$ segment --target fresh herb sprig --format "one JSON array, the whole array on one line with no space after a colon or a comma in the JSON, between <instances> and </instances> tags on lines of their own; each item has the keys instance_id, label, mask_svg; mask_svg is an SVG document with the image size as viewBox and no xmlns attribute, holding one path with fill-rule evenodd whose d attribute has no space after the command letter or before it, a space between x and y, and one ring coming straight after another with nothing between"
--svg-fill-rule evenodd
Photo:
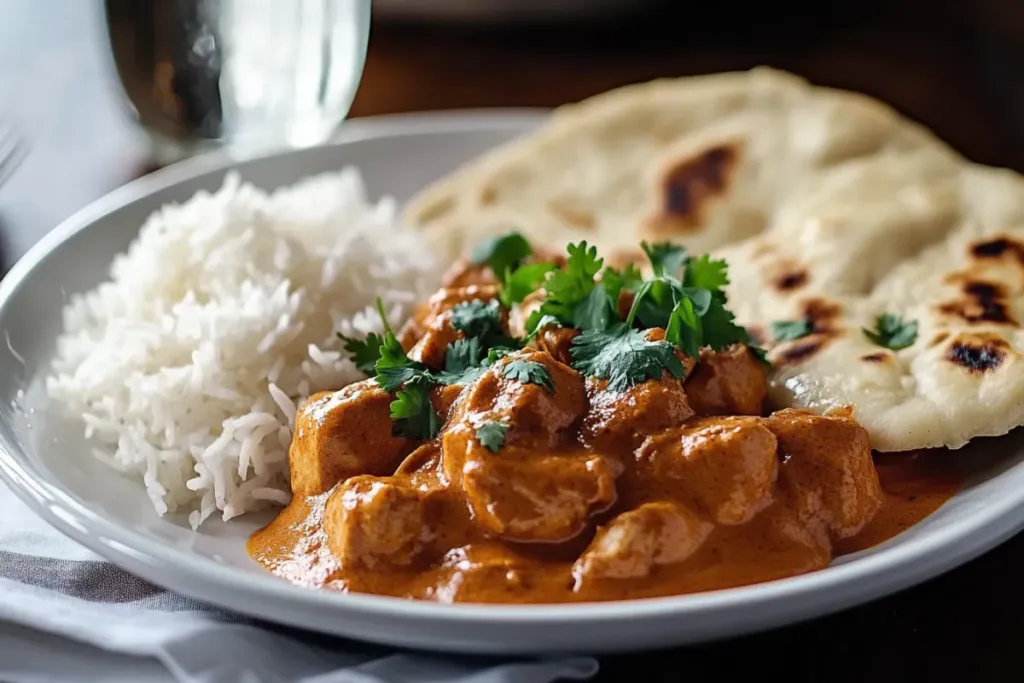
<instances>
[{"instance_id":1,"label":"fresh herb sprig","mask_svg":"<svg viewBox=\"0 0 1024 683\"><path fill-rule=\"evenodd\" d=\"M607 388L612 391L623 391L634 385L649 379L659 379L666 371L676 378L682 378L685 374L685 369L672 344L666 341L649 341L643 332L632 327L639 305L650 289L641 288L635 298L626 320L606 330L600 329L585 330L573 340L570 350L573 357L573 366L584 375L607 381Z\"/></svg>"},{"instance_id":2,"label":"fresh herb sprig","mask_svg":"<svg viewBox=\"0 0 1024 683\"><path fill-rule=\"evenodd\" d=\"M916 341L918 330L918 322L914 320L905 320L898 315L886 313L876 317L876 325L874 330L861 328L865 335L875 344L893 350L900 350L912 346Z\"/></svg>"},{"instance_id":3,"label":"fresh herb sprig","mask_svg":"<svg viewBox=\"0 0 1024 683\"><path fill-rule=\"evenodd\" d=\"M475 431L475 435L478 441L485 447L493 453L497 453L504 445L506 435L509 429L509 425L505 423L491 420L483 423L476 427Z\"/></svg>"},{"instance_id":4,"label":"fresh herb sprig","mask_svg":"<svg viewBox=\"0 0 1024 683\"><path fill-rule=\"evenodd\" d=\"M808 336L813 333L814 329L812 320L808 317L802 318L790 321L779 321L771 323L772 334L775 341L793 341Z\"/></svg>"}]
</instances>

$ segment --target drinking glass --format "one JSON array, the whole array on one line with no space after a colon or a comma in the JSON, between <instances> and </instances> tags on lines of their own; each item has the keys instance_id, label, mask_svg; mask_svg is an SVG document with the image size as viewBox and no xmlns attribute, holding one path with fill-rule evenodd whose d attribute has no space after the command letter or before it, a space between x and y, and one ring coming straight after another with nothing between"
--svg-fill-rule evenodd
<instances>
[{"instance_id":1,"label":"drinking glass","mask_svg":"<svg viewBox=\"0 0 1024 683\"><path fill-rule=\"evenodd\" d=\"M113 61L125 93L153 144L157 161L165 163L211 148L225 147L243 154L283 146L306 146L325 141L347 114L359 83L364 64L370 21L370 0L105 0L107 30Z\"/></svg>"}]
</instances>

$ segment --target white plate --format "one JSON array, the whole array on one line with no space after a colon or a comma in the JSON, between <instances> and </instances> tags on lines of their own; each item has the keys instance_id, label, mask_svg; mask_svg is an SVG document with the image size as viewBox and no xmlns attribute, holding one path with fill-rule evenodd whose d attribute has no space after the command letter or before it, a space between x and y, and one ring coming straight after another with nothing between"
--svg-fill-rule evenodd
<instances>
[{"instance_id":1,"label":"white plate","mask_svg":"<svg viewBox=\"0 0 1024 683\"><path fill-rule=\"evenodd\" d=\"M867 601L946 571L1006 539L1024 524L1024 448L1018 436L976 444L957 457L980 457L998 450L994 464L931 517L902 535L868 551L845 557L825 571L760 585L687 596L615 603L553 606L449 605L300 589L272 576L246 557L244 541L268 517L207 524L196 534L182 518L157 518L140 484L123 478L92 459L86 450L80 424L60 420L47 410L41 383L60 323L60 311L67 293L88 289L103 279L112 257L127 246L148 214L167 202L185 200L198 190L219 188L229 163L221 157L205 157L158 172L124 187L89 206L53 231L19 262L0 286L0 472L17 494L62 532L121 566L157 584L255 617L370 641L443 650L507 653L622 651L701 641L777 626ZM359 165L373 194L390 193L401 199L461 162L536 125L537 112L464 112L397 116L350 122L341 140L325 147L290 152L237 164L243 178L269 189L348 164Z\"/></svg>"}]
</instances>

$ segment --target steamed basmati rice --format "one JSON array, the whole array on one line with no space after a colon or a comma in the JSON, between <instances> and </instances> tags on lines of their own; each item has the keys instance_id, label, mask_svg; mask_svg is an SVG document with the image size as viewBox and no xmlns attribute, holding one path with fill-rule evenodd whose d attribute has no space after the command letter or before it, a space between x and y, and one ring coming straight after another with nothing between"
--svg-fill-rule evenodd
<instances>
[{"instance_id":1,"label":"steamed basmati rice","mask_svg":"<svg viewBox=\"0 0 1024 683\"><path fill-rule=\"evenodd\" d=\"M84 420L86 435L97 443L96 456L127 474L141 478L158 514L185 509L194 528L217 510L225 520L270 503L285 504L289 498L287 455L296 405L314 391L338 388L363 377L347 358L334 332L359 336L382 328L372 304L380 295L393 326L399 324L415 302L438 286L438 265L416 232L396 227L394 200L369 203L358 171L350 168L318 176L268 194L230 174L216 194L202 192L180 205L168 205L150 217L126 253L115 258L108 282L69 301L48 387L51 397Z\"/></svg>"}]
</instances>

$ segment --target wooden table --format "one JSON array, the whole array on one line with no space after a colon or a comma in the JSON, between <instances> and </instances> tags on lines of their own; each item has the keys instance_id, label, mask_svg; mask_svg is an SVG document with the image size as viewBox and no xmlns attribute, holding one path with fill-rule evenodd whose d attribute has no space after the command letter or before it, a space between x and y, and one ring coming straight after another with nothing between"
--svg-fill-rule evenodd
<instances>
[{"instance_id":1,"label":"wooden table","mask_svg":"<svg viewBox=\"0 0 1024 683\"><path fill-rule=\"evenodd\" d=\"M998 51L1024 35L1024 25L1005 11L1013 2L887 2L875 0L787 20L778 14L785 4L767 3L760 15L739 17L734 6L694 15L686 2L650 21L622 22L611 28L577 25L546 30L493 31L375 25L364 77L352 114L356 116L423 109L562 104L625 83L651 78L745 68L764 63L795 71L818 83L860 90L889 102L909 116L922 121L973 160L1024 170L1023 121L1020 90L1024 90L1024 70L1007 65L1012 55ZM929 583L874 603L806 624L709 646L604 659L599 681L760 680L771 672L793 681L1018 680L1024 659L1024 581L1024 536L1019 536L986 556ZM0 23L0 117L12 117L34 147L32 157L0 192L0 246L6 266L55 223L91 199L138 174L146 166L138 136L124 125L123 110L102 57L102 31L92 5L78 0L5 0ZM980 42L972 31L979 26L990 32Z\"/></svg>"}]
</instances>

